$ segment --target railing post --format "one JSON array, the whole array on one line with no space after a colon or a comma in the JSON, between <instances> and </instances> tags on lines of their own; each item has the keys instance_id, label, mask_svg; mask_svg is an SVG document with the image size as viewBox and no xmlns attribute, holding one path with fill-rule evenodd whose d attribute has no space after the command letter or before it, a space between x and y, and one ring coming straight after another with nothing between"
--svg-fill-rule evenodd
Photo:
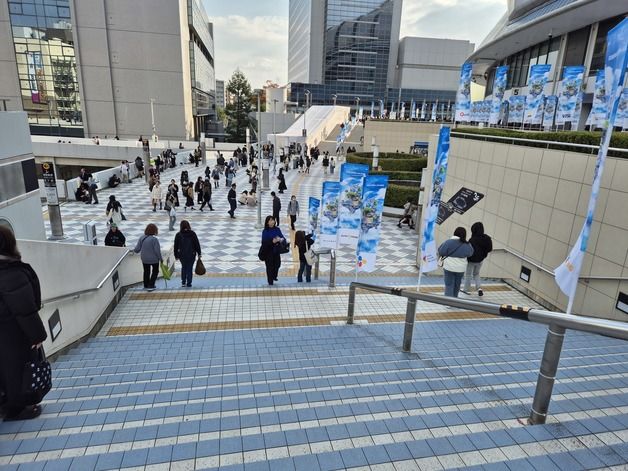
<instances>
[{"instance_id":1,"label":"railing post","mask_svg":"<svg viewBox=\"0 0 628 471\"><path fill-rule=\"evenodd\" d=\"M404 330L404 334L402 346L402 350L405 352L410 352L411 350L416 308L416 299L408 298L407 304L405 325Z\"/></svg>"},{"instance_id":2,"label":"railing post","mask_svg":"<svg viewBox=\"0 0 628 471\"><path fill-rule=\"evenodd\" d=\"M318 255L314 266L314 279L317 280L319 279L320 259L320 255Z\"/></svg>"},{"instance_id":3,"label":"railing post","mask_svg":"<svg viewBox=\"0 0 628 471\"><path fill-rule=\"evenodd\" d=\"M354 316L355 305L356 289L353 283L351 283L349 289L349 296L348 311L347 324L351 325L353 324Z\"/></svg>"},{"instance_id":4,"label":"railing post","mask_svg":"<svg viewBox=\"0 0 628 471\"><path fill-rule=\"evenodd\" d=\"M332 249L330 253L330 269L329 282L328 286L332 288L335 287L336 275L336 255L335 250Z\"/></svg>"},{"instance_id":5,"label":"railing post","mask_svg":"<svg viewBox=\"0 0 628 471\"><path fill-rule=\"evenodd\" d=\"M548 331L539 373L531 412L528 421L531 425L542 424L546 423L547 414L558 367L561 352L565 334L565 328L550 323Z\"/></svg>"}]
</instances>

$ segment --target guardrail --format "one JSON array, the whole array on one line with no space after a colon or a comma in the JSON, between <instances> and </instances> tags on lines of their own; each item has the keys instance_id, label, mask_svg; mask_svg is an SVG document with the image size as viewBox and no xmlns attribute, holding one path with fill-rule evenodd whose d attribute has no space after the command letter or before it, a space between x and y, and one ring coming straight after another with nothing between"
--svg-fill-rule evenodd
<instances>
[{"instance_id":1,"label":"guardrail","mask_svg":"<svg viewBox=\"0 0 628 471\"><path fill-rule=\"evenodd\" d=\"M329 280L328 287L335 287L336 275L336 254L335 250L328 248L321 248L319 249L314 249L315 254L317 255L317 259L315 263L314 270L314 279L317 280L319 279L320 264L320 256L326 254L330 254L330 267Z\"/></svg>"},{"instance_id":2,"label":"guardrail","mask_svg":"<svg viewBox=\"0 0 628 471\"><path fill-rule=\"evenodd\" d=\"M347 324L353 324L357 289L408 298L402 348L405 353L411 351L417 300L514 319L544 324L549 326L531 412L528 420L529 424L543 424L546 420L566 329L570 329L597 334L624 340L628 340L628 323L562 313L533 308L508 305L499 305L490 303L423 293L397 288L384 287L357 282L351 282L349 290L349 296Z\"/></svg>"}]
</instances>

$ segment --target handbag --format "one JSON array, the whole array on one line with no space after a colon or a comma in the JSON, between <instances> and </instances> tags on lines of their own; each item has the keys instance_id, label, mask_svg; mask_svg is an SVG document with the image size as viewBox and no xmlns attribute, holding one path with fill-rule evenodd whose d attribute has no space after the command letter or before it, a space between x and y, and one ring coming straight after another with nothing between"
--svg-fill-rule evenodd
<instances>
[{"instance_id":1,"label":"handbag","mask_svg":"<svg viewBox=\"0 0 628 471\"><path fill-rule=\"evenodd\" d=\"M196 262L195 269L195 274L199 276L205 275L206 274L206 270L201 258L198 258Z\"/></svg>"},{"instance_id":2,"label":"handbag","mask_svg":"<svg viewBox=\"0 0 628 471\"><path fill-rule=\"evenodd\" d=\"M307 264L311 266L315 264L318 260L318 256L314 253L313 249L310 247L304 254Z\"/></svg>"},{"instance_id":3,"label":"handbag","mask_svg":"<svg viewBox=\"0 0 628 471\"><path fill-rule=\"evenodd\" d=\"M35 349L31 349L29 361L25 364L22 379L22 391L24 396L28 397L29 401L35 404L40 403L52 387L51 365L47 360L42 346Z\"/></svg>"},{"instance_id":4,"label":"handbag","mask_svg":"<svg viewBox=\"0 0 628 471\"><path fill-rule=\"evenodd\" d=\"M283 240L277 244L279 250L279 254L284 254L289 253L290 247L289 248L289 244L285 239Z\"/></svg>"}]
</instances>

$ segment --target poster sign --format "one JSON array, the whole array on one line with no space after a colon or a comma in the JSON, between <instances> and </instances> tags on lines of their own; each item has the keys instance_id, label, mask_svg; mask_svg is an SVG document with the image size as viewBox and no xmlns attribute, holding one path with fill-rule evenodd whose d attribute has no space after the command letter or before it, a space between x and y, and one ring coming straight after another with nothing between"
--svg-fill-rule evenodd
<instances>
[{"instance_id":1,"label":"poster sign","mask_svg":"<svg viewBox=\"0 0 628 471\"><path fill-rule=\"evenodd\" d=\"M470 110L471 102L470 100L472 67L472 63L465 63L462 67L456 99L456 122L469 122L470 118Z\"/></svg>"},{"instance_id":2,"label":"poster sign","mask_svg":"<svg viewBox=\"0 0 628 471\"><path fill-rule=\"evenodd\" d=\"M628 88L624 88L619 104L615 126L624 129L628 129Z\"/></svg>"},{"instance_id":3,"label":"poster sign","mask_svg":"<svg viewBox=\"0 0 628 471\"><path fill-rule=\"evenodd\" d=\"M489 120L489 124L497 124L499 119L501 103L506 89L508 66L499 66L496 70L493 87L493 98L491 102L491 108Z\"/></svg>"},{"instance_id":4,"label":"poster sign","mask_svg":"<svg viewBox=\"0 0 628 471\"><path fill-rule=\"evenodd\" d=\"M459 191L446 202L441 201L437 217L437 222L438 226L454 213L463 214L480 201L484 196L484 194L462 187Z\"/></svg>"},{"instance_id":5,"label":"poster sign","mask_svg":"<svg viewBox=\"0 0 628 471\"><path fill-rule=\"evenodd\" d=\"M530 76L528 82L528 93L526 101L526 106L525 110L524 123L529 124L539 124L540 122L539 109L543 101L543 96L544 88L548 80L551 67L551 64L539 64L531 66Z\"/></svg>"},{"instance_id":6,"label":"poster sign","mask_svg":"<svg viewBox=\"0 0 628 471\"><path fill-rule=\"evenodd\" d=\"M568 66L563 68L563 77L560 85L558 99L558 105L556 117L556 125L562 125L568 122L573 123L579 120L576 116L576 111L578 103L582 100L582 87L584 71L584 66Z\"/></svg>"},{"instance_id":7,"label":"poster sign","mask_svg":"<svg viewBox=\"0 0 628 471\"><path fill-rule=\"evenodd\" d=\"M356 255L357 259L357 271L372 272L375 268L377 249L380 238L382 216L388 181L388 176L366 176L364 180L363 193L362 197L363 201L361 220L361 229L358 242Z\"/></svg>"},{"instance_id":8,"label":"poster sign","mask_svg":"<svg viewBox=\"0 0 628 471\"><path fill-rule=\"evenodd\" d=\"M44 189L48 205L59 205L58 194L56 184L56 177L54 171L54 167L52 162L43 162L41 165L42 174L42 178L44 183Z\"/></svg>"},{"instance_id":9,"label":"poster sign","mask_svg":"<svg viewBox=\"0 0 628 471\"><path fill-rule=\"evenodd\" d=\"M322 194L322 211L320 223L320 246L333 249L337 248L338 223L339 219L338 217L339 199L341 187L339 182L324 182Z\"/></svg>"},{"instance_id":10,"label":"poster sign","mask_svg":"<svg viewBox=\"0 0 628 471\"><path fill-rule=\"evenodd\" d=\"M526 96L514 96L514 95L509 98L509 106L508 123L522 124L524 115L525 105Z\"/></svg>"},{"instance_id":11,"label":"poster sign","mask_svg":"<svg viewBox=\"0 0 628 471\"><path fill-rule=\"evenodd\" d=\"M596 75L595 87L594 91L592 107L586 124L593 128L602 127L605 117L607 105L607 100L605 82L604 70L599 70ZM621 102L620 107L621 109Z\"/></svg>"},{"instance_id":12,"label":"poster sign","mask_svg":"<svg viewBox=\"0 0 628 471\"><path fill-rule=\"evenodd\" d=\"M432 271L438 268L437 259L437 250L435 238L435 225L438 213L442 193L444 188L447 172L449 147L450 145L450 127L443 126L440 130L436 156L432 178L431 188L426 208L424 212L423 231L421 245L421 272L427 272Z\"/></svg>"},{"instance_id":13,"label":"poster sign","mask_svg":"<svg viewBox=\"0 0 628 471\"><path fill-rule=\"evenodd\" d=\"M554 119L556 111L557 104L558 98L554 95L546 96L544 109L543 114L543 127L548 130L554 126Z\"/></svg>"},{"instance_id":14,"label":"poster sign","mask_svg":"<svg viewBox=\"0 0 628 471\"><path fill-rule=\"evenodd\" d=\"M341 190L339 204L339 236L338 241L339 245L347 245L355 249L357 245L360 228L362 202L363 180L369 171L369 166L364 164L343 163L341 167L340 178Z\"/></svg>"},{"instance_id":15,"label":"poster sign","mask_svg":"<svg viewBox=\"0 0 628 471\"><path fill-rule=\"evenodd\" d=\"M43 86L44 74L42 56L40 52L29 52L27 55L28 75L29 79L29 86L31 94L31 99L33 103L42 103L46 99L44 91L39 88Z\"/></svg>"},{"instance_id":16,"label":"poster sign","mask_svg":"<svg viewBox=\"0 0 628 471\"><path fill-rule=\"evenodd\" d=\"M420 116L420 120L425 120L426 112L426 103L424 100L421 107Z\"/></svg>"},{"instance_id":17,"label":"poster sign","mask_svg":"<svg viewBox=\"0 0 628 471\"><path fill-rule=\"evenodd\" d=\"M316 234L318 227L319 217L320 203L320 199L309 197L308 218L308 224L309 232L312 236L313 240L316 240Z\"/></svg>"}]
</instances>

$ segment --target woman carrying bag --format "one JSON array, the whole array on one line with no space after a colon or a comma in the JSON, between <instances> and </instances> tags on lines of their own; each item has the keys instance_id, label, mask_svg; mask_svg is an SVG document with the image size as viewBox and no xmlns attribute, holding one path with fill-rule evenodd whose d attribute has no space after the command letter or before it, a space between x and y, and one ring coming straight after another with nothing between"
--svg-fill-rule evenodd
<instances>
[{"instance_id":1,"label":"woman carrying bag","mask_svg":"<svg viewBox=\"0 0 628 471\"><path fill-rule=\"evenodd\" d=\"M286 248L287 243L280 229L276 225L275 219L270 215L266 216L261 245L258 255L259 259L265 262L267 279L269 285L273 285L274 281L278 281L278 274L281 263L281 254L287 252Z\"/></svg>"},{"instance_id":2,"label":"woman carrying bag","mask_svg":"<svg viewBox=\"0 0 628 471\"><path fill-rule=\"evenodd\" d=\"M295 233L295 240L294 245L298 248L300 264L297 279L299 283L303 282L303 274L305 273L306 282L311 283L311 274L312 264L310 263L313 253L310 248L314 243L311 234L305 235L305 232L300 230ZM310 261L307 261L309 257Z\"/></svg>"},{"instance_id":3,"label":"woman carrying bag","mask_svg":"<svg viewBox=\"0 0 628 471\"><path fill-rule=\"evenodd\" d=\"M201 252L200 242L195 232L191 230L191 226L187 220L182 220L180 224L180 230L176 235L174 241L174 253L175 259L181 261L181 275L182 287L191 287L192 283L194 264L198 255L199 263L195 272L200 275L204 273L204 268L200 262Z\"/></svg>"},{"instance_id":4,"label":"woman carrying bag","mask_svg":"<svg viewBox=\"0 0 628 471\"><path fill-rule=\"evenodd\" d=\"M107 205L106 210L107 224L114 224L118 225L125 219L122 212L122 205L116 200L115 195L109 195L109 201Z\"/></svg>"}]
</instances>

